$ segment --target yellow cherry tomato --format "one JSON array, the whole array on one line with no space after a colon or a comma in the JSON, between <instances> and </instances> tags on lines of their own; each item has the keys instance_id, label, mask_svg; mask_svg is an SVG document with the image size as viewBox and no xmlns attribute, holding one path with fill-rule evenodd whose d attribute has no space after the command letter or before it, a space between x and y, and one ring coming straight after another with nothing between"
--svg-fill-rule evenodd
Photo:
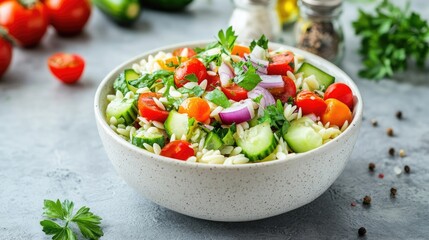
<instances>
[{"instance_id":1,"label":"yellow cherry tomato","mask_svg":"<svg viewBox=\"0 0 429 240\"><path fill-rule=\"evenodd\" d=\"M327 105L327 107L324 113L321 118L323 124L330 123L330 125L335 125L339 127L343 126L343 125L347 120L349 124L352 120L352 114L350 110L347 105L340 101L336 99L331 98L331 99L324 100Z\"/></svg>"}]
</instances>

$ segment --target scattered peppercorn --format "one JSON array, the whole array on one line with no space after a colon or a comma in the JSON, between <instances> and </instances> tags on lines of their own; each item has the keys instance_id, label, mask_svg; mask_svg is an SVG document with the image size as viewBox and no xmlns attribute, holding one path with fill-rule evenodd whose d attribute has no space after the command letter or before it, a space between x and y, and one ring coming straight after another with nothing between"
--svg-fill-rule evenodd
<instances>
[{"instance_id":1,"label":"scattered peppercorn","mask_svg":"<svg viewBox=\"0 0 429 240\"><path fill-rule=\"evenodd\" d=\"M359 236L364 236L366 233L367 232L365 228L364 227L360 227L362 228L359 228L358 232Z\"/></svg>"},{"instance_id":2,"label":"scattered peppercorn","mask_svg":"<svg viewBox=\"0 0 429 240\"><path fill-rule=\"evenodd\" d=\"M392 155L392 158L395 154L395 150L392 146L391 148L389 148L388 152L391 157Z\"/></svg>"},{"instance_id":3,"label":"scattered peppercorn","mask_svg":"<svg viewBox=\"0 0 429 240\"><path fill-rule=\"evenodd\" d=\"M373 172L375 168L376 167L374 163L369 163L368 170L369 168L369 171Z\"/></svg>"},{"instance_id":4,"label":"scattered peppercorn","mask_svg":"<svg viewBox=\"0 0 429 240\"><path fill-rule=\"evenodd\" d=\"M397 189L394 187L393 186L390 190L390 193L392 197L395 197L397 193Z\"/></svg>"},{"instance_id":5,"label":"scattered peppercorn","mask_svg":"<svg viewBox=\"0 0 429 240\"><path fill-rule=\"evenodd\" d=\"M369 196L365 196L363 199L363 204L366 205L370 205L371 203L371 197Z\"/></svg>"},{"instance_id":6,"label":"scattered peppercorn","mask_svg":"<svg viewBox=\"0 0 429 240\"><path fill-rule=\"evenodd\" d=\"M404 168L405 173L409 174L410 172L410 167L407 165L405 165Z\"/></svg>"},{"instance_id":7,"label":"scattered peppercorn","mask_svg":"<svg viewBox=\"0 0 429 240\"><path fill-rule=\"evenodd\" d=\"M394 135L394 132L392 128L388 128L387 131L387 135L391 137Z\"/></svg>"},{"instance_id":8,"label":"scattered peppercorn","mask_svg":"<svg viewBox=\"0 0 429 240\"><path fill-rule=\"evenodd\" d=\"M396 114L397 119L401 120L403 115L402 114L401 110L400 112L399 110Z\"/></svg>"},{"instance_id":9,"label":"scattered peppercorn","mask_svg":"<svg viewBox=\"0 0 429 240\"><path fill-rule=\"evenodd\" d=\"M378 125L378 124L377 120L373 119L371 121L373 127L377 127Z\"/></svg>"},{"instance_id":10,"label":"scattered peppercorn","mask_svg":"<svg viewBox=\"0 0 429 240\"><path fill-rule=\"evenodd\" d=\"M406 155L405 151L402 149L400 149L399 152L399 156L401 157L405 157Z\"/></svg>"},{"instance_id":11,"label":"scattered peppercorn","mask_svg":"<svg viewBox=\"0 0 429 240\"><path fill-rule=\"evenodd\" d=\"M381 172L378 176L378 178L383 179L384 178L384 174L382 173Z\"/></svg>"},{"instance_id":12,"label":"scattered peppercorn","mask_svg":"<svg viewBox=\"0 0 429 240\"><path fill-rule=\"evenodd\" d=\"M351 205L353 207L355 207L357 205L356 202L352 202Z\"/></svg>"}]
</instances>

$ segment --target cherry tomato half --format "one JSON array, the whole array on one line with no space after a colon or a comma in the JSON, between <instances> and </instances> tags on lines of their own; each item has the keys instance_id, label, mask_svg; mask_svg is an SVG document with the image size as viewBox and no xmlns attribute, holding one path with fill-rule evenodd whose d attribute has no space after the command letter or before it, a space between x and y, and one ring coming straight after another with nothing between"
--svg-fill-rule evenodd
<instances>
[{"instance_id":1,"label":"cherry tomato half","mask_svg":"<svg viewBox=\"0 0 429 240\"><path fill-rule=\"evenodd\" d=\"M204 80L207 79L208 74L206 69L203 63L196 58L192 58L184 62L182 62L180 66L176 68L174 75L174 80L177 87L183 87L188 81L187 77L193 74L197 77L198 83L200 83Z\"/></svg>"},{"instance_id":2,"label":"cherry tomato half","mask_svg":"<svg viewBox=\"0 0 429 240\"><path fill-rule=\"evenodd\" d=\"M179 49L175 49L172 54L174 55L172 56L179 56L183 57L191 58L196 55L196 52L191 48L177 48ZM182 56L182 53L184 53L184 55Z\"/></svg>"},{"instance_id":3,"label":"cherry tomato half","mask_svg":"<svg viewBox=\"0 0 429 240\"><path fill-rule=\"evenodd\" d=\"M91 12L91 6L89 0L45 0L44 3L47 9L51 25L53 26L59 35L66 36L73 36L78 34L82 31L88 20L90 16Z\"/></svg>"},{"instance_id":4,"label":"cherry tomato half","mask_svg":"<svg viewBox=\"0 0 429 240\"><path fill-rule=\"evenodd\" d=\"M157 93L149 92L148 93L144 93L140 94L138 101L138 107L141 116L149 120L164 122L167 118L169 114L167 110L160 109L153 99L154 98L159 98L163 95Z\"/></svg>"},{"instance_id":5,"label":"cherry tomato half","mask_svg":"<svg viewBox=\"0 0 429 240\"><path fill-rule=\"evenodd\" d=\"M1 78L8 68L11 62L12 56L12 45L7 41L0 36L0 78Z\"/></svg>"},{"instance_id":6,"label":"cherry tomato half","mask_svg":"<svg viewBox=\"0 0 429 240\"><path fill-rule=\"evenodd\" d=\"M241 45L235 44L231 52L231 55L237 55L243 58L244 56L244 54L250 54L251 52L249 47Z\"/></svg>"},{"instance_id":7,"label":"cherry tomato half","mask_svg":"<svg viewBox=\"0 0 429 240\"><path fill-rule=\"evenodd\" d=\"M305 115L313 113L318 116L320 116L324 113L327 106L324 100L314 93L310 91L306 90L303 91L299 93L298 92L295 102L298 107L302 109L303 116L304 115Z\"/></svg>"},{"instance_id":8,"label":"cherry tomato half","mask_svg":"<svg viewBox=\"0 0 429 240\"><path fill-rule=\"evenodd\" d=\"M350 110L347 105L336 99L332 98L326 100L327 107L325 112L321 117L322 123L325 124L329 122L331 126L332 125L335 125L341 128L345 122L346 121L351 122L352 120L352 114Z\"/></svg>"},{"instance_id":9,"label":"cherry tomato half","mask_svg":"<svg viewBox=\"0 0 429 240\"><path fill-rule=\"evenodd\" d=\"M67 84L72 84L78 81L82 74L84 69L85 63L82 57L75 54L59 53L53 54L48 60L48 64L49 68L53 75L61 81Z\"/></svg>"},{"instance_id":10,"label":"cherry tomato half","mask_svg":"<svg viewBox=\"0 0 429 240\"><path fill-rule=\"evenodd\" d=\"M211 91L215 89L216 87L220 86L220 78L218 74L217 76L217 74L213 76L208 74L207 80L208 82L206 89L206 91Z\"/></svg>"},{"instance_id":11,"label":"cherry tomato half","mask_svg":"<svg viewBox=\"0 0 429 240\"><path fill-rule=\"evenodd\" d=\"M44 35L47 29L48 25L48 16L45 8L43 4L36 0L34 4L28 7L23 6L19 1L14 0L11 0L0 3L0 25L7 29L10 35L14 37L17 40L18 44L24 47L33 47L37 45L40 41Z\"/></svg>"},{"instance_id":12,"label":"cherry tomato half","mask_svg":"<svg viewBox=\"0 0 429 240\"><path fill-rule=\"evenodd\" d=\"M284 52L286 53L281 53L272 57L271 58L270 62L267 69L268 73L268 75L287 75L288 70L289 71L293 72L294 66L294 57L293 53L289 52Z\"/></svg>"},{"instance_id":13,"label":"cherry tomato half","mask_svg":"<svg viewBox=\"0 0 429 240\"><path fill-rule=\"evenodd\" d=\"M194 149L192 148L190 143L184 140L176 140L169 143L161 149L160 155L163 156L173 158L177 160L186 160L190 157L195 155Z\"/></svg>"},{"instance_id":14,"label":"cherry tomato half","mask_svg":"<svg viewBox=\"0 0 429 240\"><path fill-rule=\"evenodd\" d=\"M273 95L275 99L277 99L281 100L282 103L284 103L288 101L290 97L294 98L296 95L296 86L293 80L286 76L282 76L282 78L284 82L284 86L285 87L281 88L268 89Z\"/></svg>"},{"instance_id":15,"label":"cherry tomato half","mask_svg":"<svg viewBox=\"0 0 429 240\"><path fill-rule=\"evenodd\" d=\"M201 99L203 98L196 97L191 97L183 101L178 110L179 113L187 113L189 117L194 117L197 121L201 122L205 122L210 116L210 107L206 100Z\"/></svg>"},{"instance_id":16,"label":"cherry tomato half","mask_svg":"<svg viewBox=\"0 0 429 240\"><path fill-rule=\"evenodd\" d=\"M231 99L237 102L248 98L247 95L248 91L241 87L235 83L234 82L231 86L225 87L221 87L221 89L228 99Z\"/></svg>"},{"instance_id":17,"label":"cherry tomato half","mask_svg":"<svg viewBox=\"0 0 429 240\"><path fill-rule=\"evenodd\" d=\"M343 83L334 83L329 86L326 90L324 95L324 99L326 100L332 98L336 99L342 102L348 106L350 110L352 110L354 101L353 100L353 95L352 91L349 86Z\"/></svg>"}]
</instances>

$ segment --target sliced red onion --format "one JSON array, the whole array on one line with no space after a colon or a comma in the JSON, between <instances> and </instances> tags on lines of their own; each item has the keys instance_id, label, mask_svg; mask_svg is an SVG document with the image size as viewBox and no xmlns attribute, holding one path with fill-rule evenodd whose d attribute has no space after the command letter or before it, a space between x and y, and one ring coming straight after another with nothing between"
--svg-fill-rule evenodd
<instances>
[{"instance_id":1,"label":"sliced red onion","mask_svg":"<svg viewBox=\"0 0 429 240\"><path fill-rule=\"evenodd\" d=\"M209 63L209 69L213 71L216 71L217 67L216 63L213 61Z\"/></svg>"},{"instance_id":2,"label":"sliced red onion","mask_svg":"<svg viewBox=\"0 0 429 240\"><path fill-rule=\"evenodd\" d=\"M252 58L259 59L266 59L266 50L261 47L258 45L256 45L252 51L250 55L251 55Z\"/></svg>"},{"instance_id":3,"label":"sliced red onion","mask_svg":"<svg viewBox=\"0 0 429 240\"><path fill-rule=\"evenodd\" d=\"M258 116L262 116L266 107L270 105L274 105L275 104L275 100L271 93L269 91L262 87L258 86L257 85L254 89L248 92L248 97L251 99L255 99L262 95L262 99L260 99L258 111Z\"/></svg>"},{"instance_id":4,"label":"sliced red onion","mask_svg":"<svg viewBox=\"0 0 429 240\"><path fill-rule=\"evenodd\" d=\"M245 54L244 58L246 59L244 60L249 60L256 69L259 74L266 74L268 73L267 69L269 64L270 63L266 60L259 59L251 55L247 55Z\"/></svg>"},{"instance_id":5,"label":"sliced red onion","mask_svg":"<svg viewBox=\"0 0 429 240\"><path fill-rule=\"evenodd\" d=\"M229 65L223 62L222 62L218 70L219 75L221 83L222 86L225 87L231 85L232 81L232 80L234 77L234 73L233 71Z\"/></svg>"},{"instance_id":6,"label":"sliced red onion","mask_svg":"<svg viewBox=\"0 0 429 240\"><path fill-rule=\"evenodd\" d=\"M284 88L284 83L283 79L281 75L260 75L260 76L262 80L258 85L262 87L267 89L276 88Z\"/></svg>"},{"instance_id":7,"label":"sliced red onion","mask_svg":"<svg viewBox=\"0 0 429 240\"><path fill-rule=\"evenodd\" d=\"M252 100L246 100L234 106L225 109L220 112L219 111L219 116L223 124L225 124L229 125L235 123L237 124L251 120L254 116L254 112Z\"/></svg>"},{"instance_id":8,"label":"sliced red onion","mask_svg":"<svg viewBox=\"0 0 429 240\"><path fill-rule=\"evenodd\" d=\"M318 117L313 113L309 114L305 116L309 118L314 122L316 122L318 119ZM297 109L298 111L298 108Z\"/></svg>"}]
</instances>

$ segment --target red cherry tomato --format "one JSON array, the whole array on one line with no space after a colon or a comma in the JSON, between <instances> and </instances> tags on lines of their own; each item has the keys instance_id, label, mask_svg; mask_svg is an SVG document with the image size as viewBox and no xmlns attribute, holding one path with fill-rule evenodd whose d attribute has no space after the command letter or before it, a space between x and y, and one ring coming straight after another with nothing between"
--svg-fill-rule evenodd
<instances>
[{"instance_id":1,"label":"red cherry tomato","mask_svg":"<svg viewBox=\"0 0 429 240\"><path fill-rule=\"evenodd\" d=\"M324 99L326 100L332 98L336 99L342 102L348 106L351 111L353 108L353 95L352 91L349 86L343 83L334 83L329 86L326 90L324 95Z\"/></svg>"},{"instance_id":2,"label":"red cherry tomato","mask_svg":"<svg viewBox=\"0 0 429 240\"><path fill-rule=\"evenodd\" d=\"M89 0L45 0L44 3L47 9L51 25L53 26L59 35L66 36L71 36L79 34L83 29L89 18L91 13L91 6Z\"/></svg>"},{"instance_id":3,"label":"red cherry tomato","mask_svg":"<svg viewBox=\"0 0 429 240\"><path fill-rule=\"evenodd\" d=\"M11 62L12 56L12 45L7 41L0 36L0 78L1 78L8 68Z\"/></svg>"},{"instance_id":4,"label":"red cherry tomato","mask_svg":"<svg viewBox=\"0 0 429 240\"><path fill-rule=\"evenodd\" d=\"M79 56L75 54L59 53L53 54L48 60L48 64L49 68L53 75L61 81L67 84L72 84L78 81L82 74L84 69L85 63L83 59Z\"/></svg>"},{"instance_id":5,"label":"red cherry tomato","mask_svg":"<svg viewBox=\"0 0 429 240\"><path fill-rule=\"evenodd\" d=\"M269 75L287 75L288 70L289 71L293 72L294 66L294 57L293 53L289 52L285 52L274 56L272 57L267 69Z\"/></svg>"},{"instance_id":6,"label":"red cherry tomato","mask_svg":"<svg viewBox=\"0 0 429 240\"><path fill-rule=\"evenodd\" d=\"M186 48L187 50L187 54L184 56L182 56L182 53L185 48L177 48L179 49L175 49L172 54L174 55L172 56L180 56L184 57L191 58L196 55L196 52L191 48Z\"/></svg>"},{"instance_id":7,"label":"red cherry tomato","mask_svg":"<svg viewBox=\"0 0 429 240\"><path fill-rule=\"evenodd\" d=\"M284 86L285 87L281 88L268 89L273 95L275 99L277 99L281 100L282 103L284 103L288 101L290 97L294 98L296 95L296 86L293 80L286 76L282 76L282 78L284 82Z\"/></svg>"},{"instance_id":8,"label":"red cherry tomato","mask_svg":"<svg viewBox=\"0 0 429 240\"><path fill-rule=\"evenodd\" d=\"M167 157L173 158L177 160L186 160L190 157L195 155L194 149L192 148L190 143L184 140L176 140L169 143L161 149L160 155Z\"/></svg>"},{"instance_id":9,"label":"red cherry tomato","mask_svg":"<svg viewBox=\"0 0 429 240\"><path fill-rule=\"evenodd\" d=\"M226 87L221 87L222 92L229 98L227 99L231 99L235 101L240 101L248 98L247 94L247 90L234 83L230 86Z\"/></svg>"},{"instance_id":10,"label":"red cherry tomato","mask_svg":"<svg viewBox=\"0 0 429 240\"><path fill-rule=\"evenodd\" d=\"M313 113L318 116L320 116L324 113L327 106L327 105L324 100L314 93L310 91L306 90L305 90L297 94L296 100L295 102L298 107L302 109L302 112L304 115Z\"/></svg>"},{"instance_id":11,"label":"red cherry tomato","mask_svg":"<svg viewBox=\"0 0 429 240\"><path fill-rule=\"evenodd\" d=\"M220 86L220 79L219 75L211 76L213 75L208 75L207 79L208 83L207 86L206 91L211 91L215 89L216 87Z\"/></svg>"},{"instance_id":12,"label":"red cherry tomato","mask_svg":"<svg viewBox=\"0 0 429 240\"><path fill-rule=\"evenodd\" d=\"M19 1L11 0L0 3L0 25L7 29L10 35L14 37L21 46L26 47L33 47L37 45L40 41L44 35L47 29L48 23L48 16L45 8L43 4L37 1L32 5L26 7L19 3Z\"/></svg>"},{"instance_id":13,"label":"red cherry tomato","mask_svg":"<svg viewBox=\"0 0 429 240\"><path fill-rule=\"evenodd\" d=\"M184 62L178 67L176 69L174 75L174 80L177 87L183 87L188 81L187 77L193 74L197 77L198 81L200 84L203 80L207 79L208 74L206 69L203 63L196 58L191 58L191 59Z\"/></svg>"},{"instance_id":14,"label":"red cherry tomato","mask_svg":"<svg viewBox=\"0 0 429 240\"><path fill-rule=\"evenodd\" d=\"M169 114L168 111L159 108L156 104L153 98L159 98L163 95L151 92L147 92L149 93L144 93L140 94L138 101L138 107L141 116L149 120L164 122L167 118Z\"/></svg>"}]
</instances>

